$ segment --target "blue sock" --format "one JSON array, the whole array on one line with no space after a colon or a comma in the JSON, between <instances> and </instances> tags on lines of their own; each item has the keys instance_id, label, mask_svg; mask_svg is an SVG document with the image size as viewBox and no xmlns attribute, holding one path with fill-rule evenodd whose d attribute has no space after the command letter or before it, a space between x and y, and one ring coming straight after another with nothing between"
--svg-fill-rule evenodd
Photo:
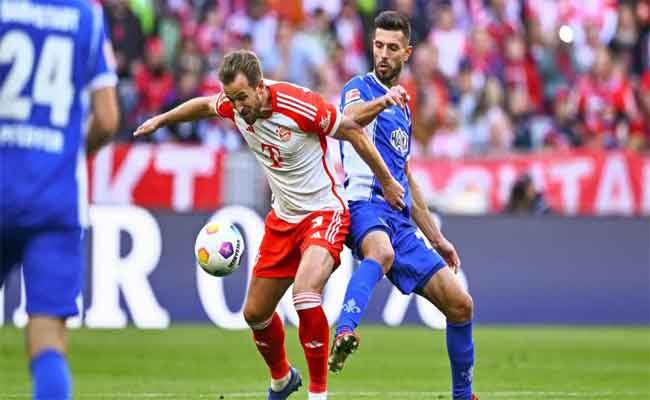
<instances>
[{"instance_id":1,"label":"blue sock","mask_svg":"<svg viewBox=\"0 0 650 400\"><path fill-rule=\"evenodd\" d=\"M447 323L446 334L448 355L450 359L452 374L452 382L453 390L452 395L454 400L470 400L472 392L472 379L474 360L474 346L472 338L472 322L468 321L460 324Z\"/></svg>"},{"instance_id":2,"label":"blue sock","mask_svg":"<svg viewBox=\"0 0 650 400\"><path fill-rule=\"evenodd\" d=\"M46 349L34 357L31 361L30 365L33 381L33 398L36 400L66 400L71 398L71 387L72 385L70 372L65 357L60 353L53 349Z\"/></svg>"},{"instance_id":3,"label":"blue sock","mask_svg":"<svg viewBox=\"0 0 650 400\"><path fill-rule=\"evenodd\" d=\"M370 298L375 287L384 275L382 266L374 260L370 259L364 259L352 276L347 286L342 308L342 312L336 330L336 335L345 330L354 330L358 325L365 311Z\"/></svg>"}]
</instances>

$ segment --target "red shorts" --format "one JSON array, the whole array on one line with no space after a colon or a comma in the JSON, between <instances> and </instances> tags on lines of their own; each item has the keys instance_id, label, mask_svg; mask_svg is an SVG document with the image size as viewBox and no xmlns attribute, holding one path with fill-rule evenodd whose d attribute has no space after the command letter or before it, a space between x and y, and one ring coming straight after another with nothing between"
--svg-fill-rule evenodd
<instances>
[{"instance_id":1,"label":"red shorts","mask_svg":"<svg viewBox=\"0 0 650 400\"><path fill-rule=\"evenodd\" d=\"M341 211L317 211L311 213L299 223L293 224L278 218L273 210L268 215L265 222L265 232L261 243L257 260L253 272L254 276L264 278L295 278L301 259L302 254L306 248L312 245L316 245L327 249L334 259L335 269L340 263L340 256L349 227L349 210Z\"/></svg>"}]
</instances>

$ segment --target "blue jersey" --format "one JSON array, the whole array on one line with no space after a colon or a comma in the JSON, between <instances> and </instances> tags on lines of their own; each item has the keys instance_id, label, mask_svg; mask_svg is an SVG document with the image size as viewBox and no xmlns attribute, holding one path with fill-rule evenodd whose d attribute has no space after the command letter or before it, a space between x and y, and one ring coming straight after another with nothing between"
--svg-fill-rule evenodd
<instances>
[{"instance_id":1,"label":"blue jersey","mask_svg":"<svg viewBox=\"0 0 650 400\"><path fill-rule=\"evenodd\" d=\"M114 86L117 81L104 28L104 19L100 7L84 0L0 0L0 219L5 226L26 227L52 226L73 227L84 224L86 204L86 174L84 137L83 133L90 91L107 86Z\"/></svg>"},{"instance_id":2,"label":"blue jersey","mask_svg":"<svg viewBox=\"0 0 650 400\"><path fill-rule=\"evenodd\" d=\"M403 108L397 106L392 106L387 108L381 113L363 130L376 147L393 176L405 189L404 200L406 204L405 214L410 216L411 200L407 177L405 171L410 152L412 122L409 107ZM349 142L340 141L341 155L345 176L346 197L348 201L384 201L381 186L370 169L356 152ZM388 89L372 72L364 75L356 76L346 84L341 95L340 106L341 111L353 104L364 101L370 101L387 93Z\"/></svg>"}]
</instances>

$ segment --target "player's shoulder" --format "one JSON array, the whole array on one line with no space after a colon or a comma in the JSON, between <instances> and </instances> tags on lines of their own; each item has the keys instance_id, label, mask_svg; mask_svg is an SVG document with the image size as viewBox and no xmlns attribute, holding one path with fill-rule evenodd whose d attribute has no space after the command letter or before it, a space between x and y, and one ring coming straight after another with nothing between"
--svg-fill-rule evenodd
<instances>
[{"instance_id":1,"label":"player's shoulder","mask_svg":"<svg viewBox=\"0 0 650 400\"><path fill-rule=\"evenodd\" d=\"M364 91L364 92L369 91L370 88L371 78L368 73L364 74L360 74L353 77L345 84L344 88L349 89L355 88Z\"/></svg>"},{"instance_id":2,"label":"player's shoulder","mask_svg":"<svg viewBox=\"0 0 650 400\"><path fill-rule=\"evenodd\" d=\"M305 87L288 82L264 79L265 84L269 89L273 98L280 99L290 99L310 102L314 101L315 93Z\"/></svg>"}]
</instances>

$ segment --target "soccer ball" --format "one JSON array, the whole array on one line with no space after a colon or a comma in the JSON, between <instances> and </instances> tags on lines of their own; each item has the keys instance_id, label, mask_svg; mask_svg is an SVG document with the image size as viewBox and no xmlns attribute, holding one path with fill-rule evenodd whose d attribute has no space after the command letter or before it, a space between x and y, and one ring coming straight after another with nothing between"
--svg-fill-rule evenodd
<instances>
[{"instance_id":1,"label":"soccer ball","mask_svg":"<svg viewBox=\"0 0 650 400\"><path fill-rule=\"evenodd\" d=\"M196 238L195 245L195 254L199 266L206 272L211 275L220 277L228 275L238 269L244 249L244 243L242 235L239 231L233 224L220 222L210 222L201 229Z\"/></svg>"}]
</instances>

